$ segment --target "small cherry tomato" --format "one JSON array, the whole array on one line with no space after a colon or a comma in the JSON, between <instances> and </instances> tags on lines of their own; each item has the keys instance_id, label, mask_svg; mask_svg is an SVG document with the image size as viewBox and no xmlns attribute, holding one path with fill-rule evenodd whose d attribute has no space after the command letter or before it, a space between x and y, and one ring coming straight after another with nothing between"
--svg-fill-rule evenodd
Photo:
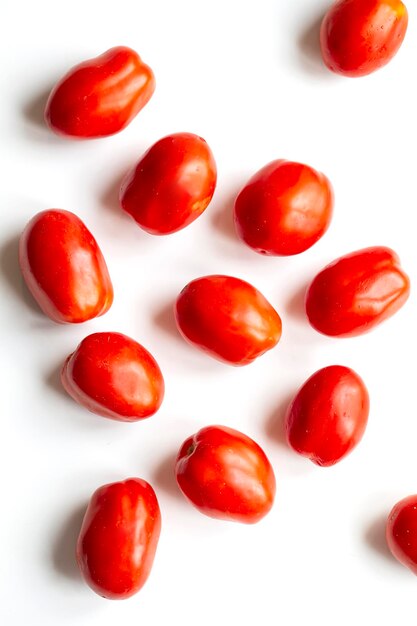
<instances>
[{"instance_id":1,"label":"small cherry tomato","mask_svg":"<svg viewBox=\"0 0 417 626\"><path fill-rule=\"evenodd\" d=\"M346 456L360 441L366 428L369 411L369 398L367 390L361 378L353 370L343 366L334 365L323 368L311 376L299 390L289 407L286 416L286 427L288 443L297 452L321 466L332 466Z\"/></svg>"},{"instance_id":2,"label":"small cherry tomato","mask_svg":"<svg viewBox=\"0 0 417 626\"><path fill-rule=\"evenodd\" d=\"M276 486L274 473L270 463L262 449L250 438L236 430L221 426L210 426L202 429L184 442L177 456L175 469L177 482L185 497L201 512L211 517L250 524L258 522L269 512L273 504Z\"/></svg>"},{"instance_id":3,"label":"small cherry tomato","mask_svg":"<svg viewBox=\"0 0 417 626\"><path fill-rule=\"evenodd\" d=\"M354 252L338 259L324 268L315 278L307 290L306 299L306 312L311 325L322 334L333 336L353 336L363 334L394 314L405 302L409 295L410 286L408 277L401 268L398 256L390 248L380 247L371 247Z\"/></svg>"},{"instance_id":4,"label":"small cherry tomato","mask_svg":"<svg viewBox=\"0 0 417 626\"><path fill-rule=\"evenodd\" d=\"M217 176L216 165L211 151L205 140L198 136L190 133L177 133L163 138L153 145L143 156L138 163L127 175L122 184L120 192L120 202L123 209L146 231L155 235L166 235L177 231L187 226L203 213L211 200L215 190Z\"/></svg>"},{"instance_id":5,"label":"small cherry tomato","mask_svg":"<svg viewBox=\"0 0 417 626\"><path fill-rule=\"evenodd\" d=\"M19 258L21 270L26 283L33 296L44 313L54 321L60 323L80 323L104 314L110 307L113 301L113 289L104 258L93 236L81 220L74 214L66 210L52 209L37 213L26 227L20 239L19 250Z\"/></svg>"},{"instance_id":6,"label":"small cherry tomato","mask_svg":"<svg viewBox=\"0 0 417 626\"><path fill-rule=\"evenodd\" d=\"M61 378L64 388L73 399L93 413L116 420L130 422L151 416L158 410L162 402L164 393L164 381L159 366L151 354L137 342L125 335L113 332L93 333L85 338L67 359L62 370Z\"/></svg>"},{"instance_id":7,"label":"small cherry tomato","mask_svg":"<svg viewBox=\"0 0 417 626\"><path fill-rule=\"evenodd\" d=\"M77 543L77 560L82 575L87 584L99 595L108 599L125 599L137 593L145 583L151 570L160 534L161 520L159 505L154 490L146 481L136 478L131 478L124 481L105 485L96 490L92 496L86 511Z\"/></svg>"},{"instance_id":8,"label":"small cherry tomato","mask_svg":"<svg viewBox=\"0 0 417 626\"><path fill-rule=\"evenodd\" d=\"M308 166L298 163L282 160L277 160L268 164L253 176L239 194L235 202L234 213L235 224L238 235L245 243L259 253L269 255L291 255L298 254L306 250L319 240L326 231L330 223L333 207L333 192L329 181L324 175Z\"/></svg>"},{"instance_id":9,"label":"small cherry tomato","mask_svg":"<svg viewBox=\"0 0 417 626\"><path fill-rule=\"evenodd\" d=\"M389 515L386 526L386 540L389 548L395 558L402 564L408 568L417 576L417 495L411 495L398 502L393 508Z\"/></svg>"},{"instance_id":10,"label":"small cherry tomato","mask_svg":"<svg viewBox=\"0 0 417 626\"><path fill-rule=\"evenodd\" d=\"M155 80L152 70L141 59L135 51L127 47L120 46L111 49L97 57L88 60L72 68L54 87L47 101L45 112L45 120L50 129L61 135L81 139L105 137L119 132L127 126L151 98L155 88Z\"/></svg>"},{"instance_id":11,"label":"small cherry tomato","mask_svg":"<svg viewBox=\"0 0 417 626\"><path fill-rule=\"evenodd\" d=\"M217 359L235 365L246 365L276 345L281 337L281 319L272 306L258 290L248 283L237 278L219 275L213 275L196 279L185 286L178 297L175 306L175 316L179 331L186 340Z\"/></svg>"},{"instance_id":12,"label":"small cherry tomato","mask_svg":"<svg viewBox=\"0 0 417 626\"><path fill-rule=\"evenodd\" d=\"M386 65L394 56L400 48L406 33L408 22L408 15L406 7L401 0L338 0L329 10L322 23L320 37L323 60L329 69L344 76L355 77L367 75Z\"/></svg>"}]
</instances>

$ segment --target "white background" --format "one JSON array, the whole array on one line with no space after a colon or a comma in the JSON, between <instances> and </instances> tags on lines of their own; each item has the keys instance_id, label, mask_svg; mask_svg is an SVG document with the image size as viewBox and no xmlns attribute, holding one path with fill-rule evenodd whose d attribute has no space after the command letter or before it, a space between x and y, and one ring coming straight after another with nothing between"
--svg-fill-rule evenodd
<instances>
[{"instance_id":1,"label":"white background","mask_svg":"<svg viewBox=\"0 0 417 626\"><path fill-rule=\"evenodd\" d=\"M416 240L416 12L411 5L409 30L402 49L389 66L369 77L351 80L333 75L321 65L316 42L318 20L329 3L323 0L211 0L117 0L9 2L2 3L0 143L1 161L1 434L0 623L9 626L104 626L118 624L233 625L237 624L334 625L402 623L415 616L416 578L390 557L384 542L384 520L395 501L417 491L416 419L416 294L396 316L365 336L345 340L325 338L309 327L302 311L303 291L316 272L339 255L370 245L389 245L397 251L413 282L417 281ZM17 265L17 236L36 212L53 206L76 212L93 232L106 257L115 288L115 304L105 316L80 326L57 326L40 313L25 289ZM150 481L159 495L164 525L151 576L141 593L126 602L111 602L98 597L81 581L74 559L74 547L86 502L98 485L136 475ZM216 422L243 430L265 447L277 474L277 495L273 511L257 526L245 526L208 519L187 504L175 486L171 466L180 443L199 428ZM234 196L252 173L274 158L298 159L325 172L334 185L336 202L332 227L316 246L296 258L263 258L244 246L234 235L230 213ZM117 137L76 143L53 136L41 123L45 97L55 81L73 65L119 44L132 46L154 70L158 84L154 97L130 126ZM117 195L121 177L150 145L166 134L181 131L197 132L209 142L218 163L218 188L209 209L193 225L175 235L159 238L145 234L118 208ZM251 281L274 305L283 318L283 337L278 347L246 368L233 368L213 360L184 343L175 330L170 309L177 294L189 280L208 273L228 273ZM57 373L64 359L85 335L98 330L122 331L141 342L157 357L166 379L166 397L160 412L136 425L113 422L86 412L62 392ZM371 414L365 438L352 455L333 468L319 468L286 448L282 425L283 413L293 392L318 368L335 363L351 366L364 378L371 396Z\"/></svg>"}]
</instances>

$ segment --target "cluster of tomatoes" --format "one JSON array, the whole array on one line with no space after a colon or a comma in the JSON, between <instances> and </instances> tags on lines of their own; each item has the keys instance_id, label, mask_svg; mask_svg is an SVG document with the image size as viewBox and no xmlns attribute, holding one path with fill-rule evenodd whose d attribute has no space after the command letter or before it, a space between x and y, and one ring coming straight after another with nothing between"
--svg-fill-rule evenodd
<instances>
[{"instance_id":1,"label":"cluster of tomatoes","mask_svg":"<svg viewBox=\"0 0 417 626\"><path fill-rule=\"evenodd\" d=\"M77 216L67 211L52 209L37 214L26 227L20 239L20 264L27 286L46 315L58 323L80 323L106 313L113 301L113 288L103 255L92 234ZM84 518L77 545L77 557L81 573L93 590L108 598L126 598L137 592L148 578L157 546L161 525L159 505L153 488L144 480L133 478L101 487L93 494ZM333 212L333 189L326 176L306 165L277 159L263 168L248 181L235 200L234 215L237 235L256 252L268 255L292 255L301 253L316 243L328 229ZM222 426L208 426L186 440L178 452L175 469L178 486L189 501L203 513L218 518L253 524L263 518L274 504L275 474L264 451L246 435ZM126 176L120 191L120 205L147 232L158 235L173 233L193 222L208 207L216 187L216 164L210 148L202 138L187 132L167 136L152 146ZM227 364L244 366L276 346L281 336L281 320L275 309L253 285L232 276L214 275L197 278L183 288L173 307L179 332L191 344ZM52 130L64 136L78 138L102 138L124 129L151 98L156 83L152 71L131 48L117 47L70 70L54 88L46 104L45 121ZM76 402L97 414L129 423L151 416L159 409L164 397L164 378L154 357L136 341L120 333L104 332L87 336L66 360L61 373L63 387ZM305 302L308 321L319 333L344 338L366 332L396 312L409 296L409 280L392 249L373 247L353 252L334 261L319 273L308 288ZM355 371L335 364L316 372L304 383L289 406L286 417L287 442L296 451L322 466L334 465L353 449L365 432L370 402L365 384ZM407 11L401 0L339 0L326 14L320 31L323 60L331 70L347 76L363 76L386 64L398 50L407 28ZM417 572L417 496L398 503L388 521L387 538L393 554Z\"/></svg>"}]
</instances>

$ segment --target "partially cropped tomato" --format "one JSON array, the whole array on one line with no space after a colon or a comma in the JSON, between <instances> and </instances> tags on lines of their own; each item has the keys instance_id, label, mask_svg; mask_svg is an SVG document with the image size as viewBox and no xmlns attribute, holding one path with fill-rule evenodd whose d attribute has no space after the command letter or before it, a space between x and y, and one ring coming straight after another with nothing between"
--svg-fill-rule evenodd
<instances>
[{"instance_id":1,"label":"partially cropped tomato","mask_svg":"<svg viewBox=\"0 0 417 626\"><path fill-rule=\"evenodd\" d=\"M102 416L121 421L130 422L151 416L158 410L162 402L164 393L164 381L160 368L151 354L141 345L126 335L113 332L101 332L92 334L85 338L67 359L62 370L61 378L64 387L74 400L92 412Z\"/></svg>"},{"instance_id":2,"label":"partially cropped tomato","mask_svg":"<svg viewBox=\"0 0 417 626\"><path fill-rule=\"evenodd\" d=\"M410 286L408 277L401 268L399 258L391 249L384 247L371 247L354 252L338 259L323 269L315 278L307 290L306 299L306 312L311 325L322 334L333 336L353 336L363 334L394 314L405 302L409 295Z\"/></svg>"},{"instance_id":3,"label":"partially cropped tomato","mask_svg":"<svg viewBox=\"0 0 417 626\"><path fill-rule=\"evenodd\" d=\"M281 337L281 319L273 307L259 291L247 282L234 277L219 275L212 275L196 279L185 286L178 297L175 306L175 313L178 329L186 340L217 359L235 365L246 365L276 345Z\"/></svg>"},{"instance_id":4,"label":"partially cropped tomato","mask_svg":"<svg viewBox=\"0 0 417 626\"><path fill-rule=\"evenodd\" d=\"M211 201L215 189L217 177L216 165L211 151L205 140L198 136L190 133L178 133L164 137L156 143L145 153L137 164L127 175L122 184L120 195L121 207L146 231L155 235L166 235L184 228L201 215Z\"/></svg>"},{"instance_id":5,"label":"partially cropped tomato","mask_svg":"<svg viewBox=\"0 0 417 626\"><path fill-rule=\"evenodd\" d=\"M288 442L295 451L307 457L320 466L332 466L346 456L360 441L366 428L369 411L369 396L363 381L351 368L335 365L323 368L311 376L299 390L289 407L286 416L286 429Z\"/></svg>"},{"instance_id":6,"label":"partially cropped tomato","mask_svg":"<svg viewBox=\"0 0 417 626\"><path fill-rule=\"evenodd\" d=\"M110 307L113 301L113 289L105 261L95 239L81 220L74 214L68 211L57 209L51 209L39 213L33 217L26 227L20 239L19 250L19 260L22 273L28 287L43 312L55 322L64 323L80 323L104 314Z\"/></svg>"},{"instance_id":7,"label":"partially cropped tomato","mask_svg":"<svg viewBox=\"0 0 417 626\"><path fill-rule=\"evenodd\" d=\"M125 599L137 593L146 582L152 567L161 529L161 516L157 498L151 485L142 479L132 478L123 481L105 485L96 490L92 496L85 514L77 543L77 560L82 575L88 585L100 596L110 599Z\"/></svg>"},{"instance_id":8,"label":"partially cropped tomato","mask_svg":"<svg viewBox=\"0 0 417 626\"><path fill-rule=\"evenodd\" d=\"M411 495L398 502L393 508L389 515L386 526L386 538L388 546L394 557L402 564L408 568L417 576L417 495Z\"/></svg>"},{"instance_id":9,"label":"partially cropped tomato","mask_svg":"<svg viewBox=\"0 0 417 626\"><path fill-rule=\"evenodd\" d=\"M45 112L45 120L50 129L61 135L81 139L105 137L117 133L126 127L151 98L155 88L155 80L151 68L144 63L135 51L127 47L120 46L111 49L97 57L88 60L72 68L54 87L47 101Z\"/></svg>"},{"instance_id":10,"label":"partially cropped tomato","mask_svg":"<svg viewBox=\"0 0 417 626\"><path fill-rule=\"evenodd\" d=\"M177 455L175 471L179 487L188 500L201 512L211 517L250 524L258 522L270 511L274 501L276 484L273 470L267 457L258 444L240 432L224 426L210 426L200 430L184 442Z\"/></svg>"},{"instance_id":11,"label":"partially cropped tomato","mask_svg":"<svg viewBox=\"0 0 417 626\"><path fill-rule=\"evenodd\" d=\"M329 10L322 23L320 37L323 60L329 69L344 76L355 77L363 76L371 73L386 65L396 54L402 43L406 33L408 22L408 15L406 7L401 0L338 0Z\"/></svg>"},{"instance_id":12,"label":"partially cropped tomato","mask_svg":"<svg viewBox=\"0 0 417 626\"><path fill-rule=\"evenodd\" d=\"M259 253L269 255L291 255L298 254L306 250L319 240L326 231L330 223L333 207L333 192L329 181L323 174L306 165L283 160L276 160L265 166L253 176L239 194L235 202L234 216L237 233L244 242Z\"/></svg>"}]
</instances>

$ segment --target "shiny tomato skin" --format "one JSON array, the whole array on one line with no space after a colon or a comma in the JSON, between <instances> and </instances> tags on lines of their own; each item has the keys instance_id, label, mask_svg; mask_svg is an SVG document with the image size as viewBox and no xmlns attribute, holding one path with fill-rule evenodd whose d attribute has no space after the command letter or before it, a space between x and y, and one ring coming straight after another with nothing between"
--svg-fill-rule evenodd
<instances>
[{"instance_id":1,"label":"shiny tomato skin","mask_svg":"<svg viewBox=\"0 0 417 626\"><path fill-rule=\"evenodd\" d=\"M145 583L151 570L160 534L161 518L158 501L152 486L142 479L132 478L126 480L105 485L96 490L91 498L86 511L78 539L76 552L79 568L86 583L99 595L108 599L125 599L137 593Z\"/></svg>"},{"instance_id":2,"label":"shiny tomato skin","mask_svg":"<svg viewBox=\"0 0 417 626\"><path fill-rule=\"evenodd\" d=\"M281 319L273 307L259 291L247 282L234 277L219 275L212 275L196 279L187 284L178 296L175 306L175 315L177 326L184 339L219 360L237 366L246 365L276 345L281 337Z\"/></svg>"},{"instance_id":3,"label":"shiny tomato skin","mask_svg":"<svg viewBox=\"0 0 417 626\"><path fill-rule=\"evenodd\" d=\"M234 213L235 227L240 238L249 246L259 253L267 255L295 255L307 250L320 239L329 227L333 210L333 192L330 182L323 174L304 164L282 160L275 160L258 171L248 182L239 194L235 202Z\"/></svg>"},{"instance_id":4,"label":"shiny tomato skin","mask_svg":"<svg viewBox=\"0 0 417 626\"><path fill-rule=\"evenodd\" d=\"M298 453L309 458L319 466L331 466L338 462L353 450L363 436L367 423L369 412L369 396L363 380L350 368L337 365L332 365L319 370L308 379L299 390L288 408L285 420L288 444Z\"/></svg>"},{"instance_id":5,"label":"shiny tomato skin","mask_svg":"<svg viewBox=\"0 0 417 626\"><path fill-rule=\"evenodd\" d=\"M201 512L213 518L251 524L258 522L270 511L274 501L276 486L274 473L268 458L258 444L240 432L224 426L210 426L202 429L183 443L177 456L175 468L177 482L185 497Z\"/></svg>"},{"instance_id":6,"label":"shiny tomato skin","mask_svg":"<svg viewBox=\"0 0 417 626\"><path fill-rule=\"evenodd\" d=\"M317 275L308 288L306 296L306 311L310 324L319 332L326 335L344 337L360 335L367 332L398 311L409 297L410 285L408 277L401 268L398 256L391 249L384 247L372 247L357 251L339 258L327 266Z\"/></svg>"},{"instance_id":7,"label":"shiny tomato skin","mask_svg":"<svg viewBox=\"0 0 417 626\"><path fill-rule=\"evenodd\" d=\"M164 235L173 233L187 226L200 216L210 203L216 187L217 175L216 163L207 142L202 138L191 133L182 132L166 136L154 144L142 157L137 164L126 176L120 189L120 202L123 209L146 231L154 235Z\"/></svg>"},{"instance_id":8,"label":"shiny tomato skin","mask_svg":"<svg viewBox=\"0 0 417 626\"><path fill-rule=\"evenodd\" d=\"M389 548L394 557L402 564L408 568L417 576L417 495L411 495L401 500L394 506L389 515L386 526L386 540Z\"/></svg>"},{"instance_id":9,"label":"shiny tomato skin","mask_svg":"<svg viewBox=\"0 0 417 626\"><path fill-rule=\"evenodd\" d=\"M117 46L72 68L54 87L47 101L45 112L45 121L49 128L56 133L68 137L82 139L105 137L117 133L126 127L147 103L153 94L155 87L155 80L151 68L144 63L136 52L128 47Z\"/></svg>"},{"instance_id":10,"label":"shiny tomato skin","mask_svg":"<svg viewBox=\"0 0 417 626\"><path fill-rule=\"evenodd\" d=\"M160 368L151 354L141 345L129 337L120 333L110 332L100 332L87 336L66 360L61 373L62 384L72 398L93 413L119 421L132 422L151 416L160 408L164 394L164 381Z\"/></svg>"},{"instance_id":11,"label":"shiny tomato skin","mask_svg":"<svg viewBox=\"0 0 417 626\"><path fill-rule=\"evenodd\" d=\"M21 236L19 244L19 260L22 273L28 287L43 312L54 321L60 323L80 323L104 314L110 307L113 301L113 288L103 255L95 239L82 221L73 213L59 209L52 209L37 213L27 225Z\"/></svg>"},{"instance_id":12,"label":"shiny tomato skin","mask_svg":"<svg viewBox=\"0 0 417 626\"><path fill-rule=\"evenodd\" d=\"M349 77L357 77L367 75L386 65L394 56L400 48L406 33L408 22L408 15L406 7L401 0L338 0L330 9L324 18L321 27L320 37L323 60L328 68L334 72Z\"/></svg>"}]
</instances>

